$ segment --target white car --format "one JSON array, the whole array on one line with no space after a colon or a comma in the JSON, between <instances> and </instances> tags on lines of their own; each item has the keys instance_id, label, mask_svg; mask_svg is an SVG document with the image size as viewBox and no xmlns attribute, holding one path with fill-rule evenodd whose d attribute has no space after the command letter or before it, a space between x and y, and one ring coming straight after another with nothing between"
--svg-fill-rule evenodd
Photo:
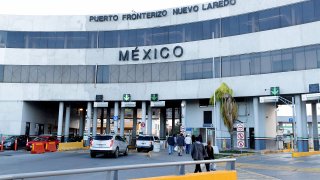
<instances>
[{"instance_id":1,"label":"white car","mask_svg":"<svg viewBox=\"0 0 320 180\"><path fill-rule=\"evenodd\" d=\"M138 152L143 151L141 150L145 150L152 151L153 149L154 143L155 141L159 141L159 138L157 136L149 135L140 135L136 141L136 147Z\"/></svg>"},{"instance_id":2,"label":"white car","mask_svg":"<svg viewBox=\"0 0 320 180\"><path fill-rule=\"evenodd\" d=\"M95 158L97 154L102 154L106 155L109 154L113 154L116 159L118 157L120 153L123 153L123 155L128 155L128 145L124 139L120 136L118 135L114 135L110 134L112 135L101 135L95 136L91 142L90 143L90 154L91 158Z\"/></svg>"}]
</instances>

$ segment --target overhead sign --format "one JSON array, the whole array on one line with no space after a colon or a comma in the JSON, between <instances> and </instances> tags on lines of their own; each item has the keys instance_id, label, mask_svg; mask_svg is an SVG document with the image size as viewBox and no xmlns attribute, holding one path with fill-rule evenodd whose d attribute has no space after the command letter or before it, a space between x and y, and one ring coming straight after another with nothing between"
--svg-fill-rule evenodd
<instances>
[{"instance_id":1,"label":"overhead sign","mask_svg":"<svg viewBox=\"0 0 320 180\"><path fill-rule=\"evenodd\" d=\"M270 95L275 96L279 96L280 92L280 88L278 87L271 87L270 90Z\"/></svg>"},{"instance_id":2,"label":"overhead sign","mask_svg":"<svg viewBox=\"0 0 320 180\"><path fill-rule=\"evenodd\" d=\"M123 94L123 100L124 102L128 102L131 101L131 95L129 94Z\"/></svg>"},{"instance_id":3,"label":"overhead sign","mask_svg":"<svg viewBox=\"0 0 320 180\"><path fill-rule=\"evenodd\" d=\"M94 107L108 107L108 102L94 102Z\"/></svg>"},{"instance_id":4,"label":"overhead sign","mask_svg":"<svg viewBox=\"0 0 320 180\"><path fill-rule=\"evenodd\" d=\"M136 102L121 102L121 107L126 107L131 108L132 107L136 107Z\"/></svg>"},{"instance_id":5,"label":"overhead sign","mask_svg":"<svg viewBox=\"0 0 320 180\"><path fill-rule=\"evenodd\" d=\"M264 97L259 97L260 104L261 103L267 103L274 102L278 102L279 98L279 96L266 96Z\"/></svg>"},{"instance_id":6,"label":"overhead sign","mask_svg":"<svg viewBox=\"0 0 320 180\"><path fill-rule=\"evenodd\" d=\"M151 101L150 104L151 107L165 107L165 101L157 101L155 102Z\"/></svg>"},{"instance_id":7,"label":"overhead sign","mask_svg":"<svg viewBox=\"0 0 320 180\"><path fill-rule=\"evenodd\" d=\"M244 124L243 123L239 123L238 125L237 123L237 131L244 131Z\"/></svg>"},{"instance_id":8,"label":"overhead sign","mask_svg":"<svg viewBox=\"0 0 320 180\"><path fill-rule=\"evenodd\" d=\"M319 89L319 84L309 84L309 93L319 93L320 92Z\"/></svg>"},{"instance_id":9,"label":"overhead sign","mask_svg":"<svg viewBox=\"0 0 320 180\"><path fill-rule=\"evenodd\" d=\"M303 94L302 97L302 101L315 100L320 100L320 93L314 93L312 94Z\"/></svg>"},{"instance_id":10,"label":"overhead sign","mask_svg":"<svg viewBox=\"0 0 320 180\"><path fill-rule=\"evenodd\" d=\"M244 140L238 140L237 143L237 147L240 148L244 148L245 147L245 143Z\"/></svg>"},{"instance_id":11,"label":"overhead sign","mask_svg":"<svg viewBox=\"0 0 320 180\"><path fill-rule=\"evenodd\" d=\"M151 94L151 101L158 101L158 94Z\"/></svg>"},{"instance_id":12,"label":"overhead sign","mask_svg":"<svg viewBox=\"0 0 320 180\"><path fill-rule=\"evenodd\" d=\"M213 127L213 124L203 124L203 127Z\"/></svg>"}]
</instances>

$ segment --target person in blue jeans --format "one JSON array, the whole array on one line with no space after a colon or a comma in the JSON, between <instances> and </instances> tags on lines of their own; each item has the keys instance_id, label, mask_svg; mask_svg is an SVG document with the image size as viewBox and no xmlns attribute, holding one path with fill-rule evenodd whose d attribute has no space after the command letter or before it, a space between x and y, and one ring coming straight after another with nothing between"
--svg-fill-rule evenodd
<instances>
[{"instance_id":1,"label":"person in blue jeans","mask_svg":"<svg viewBox=\"0 0 320 180\"><path fill-rule=\"evenodd\" d=\"M186 154L189 154L190 153L190 149L192 141L191 136L190 138L190 134L187 134L186 139L185 137L186 150Z\"/></svg>"},{"instance_id":2,"label":"person in blue jeans","mask_svg":"<svg viewBox=\"0 0 320 180\"><path fill-rule=\"evenodd\" d=\"M174 138L173 136L169 136L167 139L168 145L168 152L170 156L173 152L175 143Z\"/></svg>"}]
</instances>

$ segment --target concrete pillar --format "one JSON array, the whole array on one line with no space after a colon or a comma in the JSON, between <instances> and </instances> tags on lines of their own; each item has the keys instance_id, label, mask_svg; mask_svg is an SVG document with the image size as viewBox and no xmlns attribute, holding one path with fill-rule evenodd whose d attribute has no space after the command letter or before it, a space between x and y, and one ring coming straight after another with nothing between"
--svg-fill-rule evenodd
<instances>
[{"instance_id":1,"label":"concrete pillar","mask_svg":"<svg viewBox=\"0 0 320 180\"><path fill-rule=\"evenodd\" d=\"M266 143L264 126L265 122L265 119L260 117L264 117L264 114L259 114L259 106L259 102L258 97L254 97L253 100L253 105L254 123L255 143L255 150L262 150L266 149ZM262 109L265 107L261 106L260 109Z\"/></svg>"},{"instance_id":2,"label":"concrete pillar","mask_svg":"<svg viewBox=\"0 0 320 180\"><path fill-rule=\"evenodd\" d=\"M66 108L65 121L64 136L64 142L68 142L69 134L70 122L70 118L71 108L69 104Z\"/></svg>"},{"instance_id":3,"label":"concrete pillar","mask_svg":"<svg viewBox=\"0 0 320 180\"><path fill-rule=\"evenodd\" d=\"M221 105L219 101L216 101L216 105L214 110L215 116L215 126L216 134L215 132L216 137L216 141L215 146L218 146L219 149L223 148L222 147L222 141L221 124L221 118L220 107Z\"/></svg>"},{"instance_id":4,"label":"concrete pillar","mask_svg":"<svg viewBox=\"0 0 320 180\"><path fill-rule=\"evenodd\" d=\"M83 136L83 126L84 128L83 123L84 125L83 120L84 122L83 113L84 115L83 111L84 110L80 111L79 120L79 136Z\"/></svg>"},{"instance_id":5,"label":"concrete pillar","mask_svg":"<svg viewBox=\"0 0 320 180\"><path fill-rule=\"evenodd\" d=\"M93 123L92 127L93 125L92 130L92 135L95 136L97 135L97 123L98 109L97 107L94 107L93 112Z\"/></svg>"},{"instance_id":6,"label":"concrete pillar","mask_svg":"<svg viewBox=\"0 0 320 180\"><path fill-rule=\"evenodd\" d=\"M306 122L306 106L305 102L302 102L301 99L300 95L295 95L295 106L296 116L297 138L297 147L298 152L307 152L308 150L308 140Z\"/></svg>"},{"instance_id":7,"label":"concrete pillar","mask_svg":"<svg viewBox=\"0 0 320 180\"><path fill-rule=\"evenodd\" d=\"M101 119L100 124L100 134L103 134L104 124L103 126L104 122L104 108L101 108L101 114L100 121Z\"/></svg>"},{"instance_id":8,"label":"concrete pillar","mask_svg":"<svg viewBox=\"0 0 320 180\"><path fill-rule=\"evenodd\" d=\"M144 124L144 127L141 126L141 131L142 129L143 134L147 134L146 129L146 102L142 102L141 118L141 123Z\"/></svg>"},{"instance_id":9,"label":"concrete pillar","mask_svg":"<svg viewBox=\"0 0 320 180\"><path fill-rule=\"evenodd\" d=\"M148 117L147 130L147 134L152 135L152 109L150 105L148 107Z\"/></svg>"},{"instance_id":10,"label":"concrete pillar","mask_svg":"<svg viewBox=\"0 0 320 180\"><path fill-rule=\"evenodd\" d=\"M91 128L91 120L92 116L91 118L92 110L92 104L93 103L89 102L87 104L87 110L86 123L85 132L85 136L89 137L90 136ZM86 146L89 146L90 139L89 138L85 140L87 141L85 142Z\"/></svg>"},{"instance_id":11,"label":"concrete pillar","mask_svg":"<svg viewBox=\"0 0 320 180\"><path fill-rule=\"evenodd\" d=\"M318 129L317 112L317 106L316 108L317 104L316 103L312 103L311 105L312 113L312 129L313 139L314 149L315 151L319 151L319 146ZM311 135L311 130L310 133Z\"/></svg>"},{"instance_id":12,"label":"concrete pillar","mask_svg":"<svg viewBox=\"0 0 320 180\"><path fill-rule=\"evenodd\" d=\"M185 131L186 125L186 107L187 103L184 99L181 103L181 124L183 128L183 131Z\"/></svg>"},{"instance_id":13,"label":"concrete pillar","mask_svg":"<svg viewBox=\"0 0 320 180\"><path fill-rule=\"evenodd\" d=\"M124 122L125 108L121 108L121 112L119 113L121 113L120 118L120 136L123 137L124 135Z\"/></svg>"},{"instance_id":14,"label":"concrete pillar","mask_svg":"<svg viewBox=\"0 0 320 180\"><path fill-rule=\"evenodd\" d=\"M174 134L175 124L175 107L173 107L172 110L172 127L171 134L173 135Z\"/></svg>"},{"instance_id":15,"label":"concrete pillar","mask_svg":"<svg viewBox=\"0 0 320 180\"><path fill-rule=\"evenodd\" d=\"M109 134L110 132L110 108L107 108L106 121L106 134Z\"/></svg>"},{"instance_id":16,"label":"concrete pillar","mask_svg":"<svg viewBox=\"0 0 320 180\"><path fill-rule=\"evenodd\" d=\"M57 136L60 141L61 141L62 131L63 122L64 106L64 102L60 102L59 105L59 110L58 119L58 123Z\"/></svg>"},{"instance_id":17,"label":"concrete pillar","mask_svg":"<svg viewBox=\"0 0 320 180\"><path fill-rule=\"evenodd\" d=\"M118 132L118 126L119 112L119 103L117 102L115 102L114 107L114 115L113 119L114 121L114 133L117 134Z\"/></svg>"},{"instance_id":18,"label":"concrete pillar","mask_svg":"<svg viewBox=\"0 0 320 180\"><path fill-rule=\"evenodd\" d=\"M166 139L166 108L164 107L160 109L160 139Z\"/></svg>"},{"instance_id":19,"label":"concrete pillar","mask_svg":"<svg viewBox=\"0 0 320 180\"><path fill-rule=\"evenodd\" d=\"M137 110L136 106L133 110L133 123L132 132L132 136L131 145L132 145L134 146L136 142L136 134L137 130L136 132L137 126Z\"/></svg>"}]
</instances>

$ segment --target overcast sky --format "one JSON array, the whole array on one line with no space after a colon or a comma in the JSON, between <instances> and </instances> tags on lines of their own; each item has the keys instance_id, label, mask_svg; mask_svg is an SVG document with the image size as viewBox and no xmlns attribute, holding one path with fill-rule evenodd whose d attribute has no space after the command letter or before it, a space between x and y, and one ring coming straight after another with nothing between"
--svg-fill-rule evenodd
<instances>
[{"instance_id":1,"label":"overcast sky","mask_svg":"<svg viewBox=\"0 0 320 180\"><path fill-rule=\"evenodd\" d=\"M136 12L142 12L160 9L172 8L173 7L178 7L206 2L210 2L210 0L0 0L0 14L6 14L29 15L69 15L104 14L111 14L131 12L133 10Z\"/></svg>"}]
</instances>

